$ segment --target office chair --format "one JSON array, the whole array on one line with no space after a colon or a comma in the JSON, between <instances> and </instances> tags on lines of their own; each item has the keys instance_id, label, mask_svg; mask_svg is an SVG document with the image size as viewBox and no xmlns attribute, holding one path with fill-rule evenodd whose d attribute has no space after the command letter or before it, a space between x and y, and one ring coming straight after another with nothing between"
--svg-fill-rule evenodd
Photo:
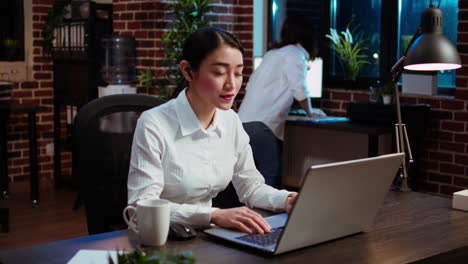
<instances>
[{"instance_id":1,"label":"office chair","mask_svg":"<svg viewBox=\"0 0 468 264\"><path fill-rule=\"evenodd\" d=\"M255 164L260 173L264 176L266 184L279 189L281 186L282 153L282 144L276 137L268 126L261 122L249 122L247 123L243 123L243 126L250 138L250 146L251 144Z\"/></svg>"},{"instance_id":2,"label":"office chair","mask_svg":"<svg viewBox=\"0 0 468 264\"><path fill-rule=\"evenodd\" d=\"M281 157L282 159L281 145L278 140L274 135L270 128L261 122L250 122L248 123L243 123L244 130L246 131L250 138L250 142L256 167L265 179L265 183L276 188L281 188L281 174L282 164ZM239 202L239 198L231 181L226 189L218 194L213 200L213 206L223 208L228 208L237 207L243 205Z\"/></svg>"},{"instance_id":3,"label":"office chair","mask_svg":"<svg viewBox=\"0 0 468 264\"><path fill-rule=\"evenodd\" d=\"M73 177L77 177L79 185L79 194L85 207L89 235L126 228L126 225L122 217L122 212L127 204L127 181L133 136L139 114L144 111L164 103L166 101L153 96L137 94L120 94L101 97L90 102L80 109L75 118L73 134Z\"/></svg>"}]
</instances>

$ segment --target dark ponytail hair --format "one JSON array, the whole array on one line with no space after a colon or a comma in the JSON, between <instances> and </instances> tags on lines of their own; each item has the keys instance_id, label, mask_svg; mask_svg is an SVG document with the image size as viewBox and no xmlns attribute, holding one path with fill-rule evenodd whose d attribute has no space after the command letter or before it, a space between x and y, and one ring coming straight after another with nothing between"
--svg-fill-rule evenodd
<instances>
[{"instance_id":1,"label":"dark ponytail hair","mask_svg":"<svg viewBox=\"0 0 468 264\"><path fill-rule=\"evenodd\" d=\"M191 70L198 71L202 62L209 54L222 45L225 44L231 47L236 48L244 55L244 49L239 41L233 34L218 27L205 27L197 30L190 35L185 41L183 48L181 59L189 62ZM172 93L172 98L177 97L180 92L184 89L186 85L181 85Z\"/></svg>"},{"instance_id":2,"label":"dark ponytail hair","mask_svg":"<svg viewBox=\"0 0 468 264\"><path fill-rule=\"evenodd\" d=\"M289 45L294 45L298 43L302 45L307 52L309 53L310 59L314 59L317 55L318 51L317 30L314 30L311 24L304 16L298 15L294 15L286 18L283 24L281 32L281 41L272 46L273 49L280 48Z\"/></svg>"}]
</instances>

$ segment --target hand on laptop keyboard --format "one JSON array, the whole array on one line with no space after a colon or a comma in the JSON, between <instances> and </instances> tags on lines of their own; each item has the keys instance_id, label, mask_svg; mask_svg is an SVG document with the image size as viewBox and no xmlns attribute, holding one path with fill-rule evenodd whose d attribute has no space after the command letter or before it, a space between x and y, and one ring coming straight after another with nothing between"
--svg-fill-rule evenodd
<instances>
[{"instance_id":1,"label":"hand on laptop keyboard","mask_svg":"<svg viewBox=\"0 0 468 264\"><path fill-rule=\"evenodd\" d=\"M268 246L274 244L276 244L283 230L283 227L279 227L271 230L271 233L265 234L258 234L246 235L237 237L237 239L256 244L263 246Z\"/></svg>"},{"instance_id":2,"label":"hand on laptop keyboard","mask_svg":"<svg viewBox=\"0 0 468 264\"><path fill-rule=\"evenodd\" d=\"M221 227L238 229L240 231L249 234L257 233L260 234L269 233L271 228L269 224L264 219L261 215L254 211L246 207L236 207L238 208L222 209L218 209L212 212L211 217L211 222Z\"/></svg>"},{"instance_id":3,"label":"hand on laptop keyboard","mask_svg":"<svg viewBox=\"0 0 468 264\"><path fill-rule=\"evenodd\" d=\"M310 108L308 115L308 116L313 117L325 117L327 116L321 109L317 108Z\"/></svg>"},{"instance_id":4,"label":"hand on laptop keyboard","mask_svg":"<svg viewBox=\"0 0 468 264\"><path fill-rule=\"evenodd\" d=\"M289 194L286 200L285 207L285 211L288 213L290 213L292 210L295 204L297 196L298 193L292 193L290 194Z\"/></svg>"}]
</instances>

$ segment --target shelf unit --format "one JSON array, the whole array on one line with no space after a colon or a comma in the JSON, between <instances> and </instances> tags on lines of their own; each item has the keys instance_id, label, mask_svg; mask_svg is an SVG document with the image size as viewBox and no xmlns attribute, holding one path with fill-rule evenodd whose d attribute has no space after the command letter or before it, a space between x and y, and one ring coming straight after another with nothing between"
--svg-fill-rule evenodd
<instances>
[{"instance_id":1,"label":"shelf unit","mask_svg":"<svg viewBox=\"0 0 468 264\"><path fill-rule=\"evenodd\" d=\"M53 67L54 76L53 80L54 84L54 184L58 188L62 183L67 182L62 176L61 155L62 151L71 151L71 137L73 118L78 109L90 101L98 97L98 86L103 85L101 74L104 50L101 40L112 35L112 4L100 4L89 1L71 1L72 18L64 20L63 24L56 28L54 32L55 38L52 51ZM61 127L61 114L64 107L67 113L67 121L66 136L63 138ZM87 9L81 6L88 5Z\"/></svg>"}]
</instances>

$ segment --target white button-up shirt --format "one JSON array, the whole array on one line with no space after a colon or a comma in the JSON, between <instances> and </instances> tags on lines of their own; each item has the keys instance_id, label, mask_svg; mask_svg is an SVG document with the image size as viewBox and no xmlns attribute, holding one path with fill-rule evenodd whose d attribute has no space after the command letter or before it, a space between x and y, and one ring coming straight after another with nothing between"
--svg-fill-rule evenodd
<instances>
[{"instance_id":1,"label":"white button-up shirt","mask_svg":"<svg viewBox=\"0 0 468 264\"><path fill-rule=\"evenodd\" d=\"M281 48L268 51L264 56L261 64L252 74L246 87L246 93L238 112L240 119L244 122L260 121L269 127L277 138L283 140L284 134L284 127L287 116L294 99L301 101L307 98L308 94L308 88L306 80L308 67L307 62L309 58L309 53L299 44L294 45L288 45Z\"/></svg>"},{"instance_id":2,"label":"white button-up shirt","mask_svg":"<svg viewBox=\"0 0 468 264\"><path fill-rule=\"evenodd\" d=\"M157 107L144 112L139 118L134 135L128 180L128 203L134 205L138 200L160 198L170 200L171 222L177 222L199 227L209 226L212 212L217 209L212 207L211 200L232 181L241 201L250 207L255 207L275 211L283 211L288 192L284 190L278 190L264 184L264 179L255 166L248 137L236 113L231 110L225 111L217 109L211 126L206 130L202 128L186 97L184 89L177 98Z\"/></svg>"}]
</instances>

